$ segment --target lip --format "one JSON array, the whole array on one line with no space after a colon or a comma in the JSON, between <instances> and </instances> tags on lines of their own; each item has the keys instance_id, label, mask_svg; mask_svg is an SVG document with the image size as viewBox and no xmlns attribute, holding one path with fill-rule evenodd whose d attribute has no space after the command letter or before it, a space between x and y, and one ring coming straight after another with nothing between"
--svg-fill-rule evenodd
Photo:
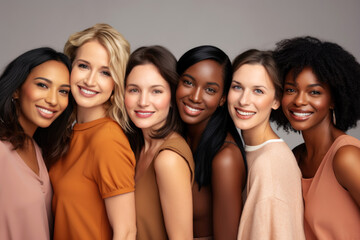
<instances>
[{"instance_id":1,"label":"lip","mask_svg":"<svg viewBox=\"0 0 360 240\"><path fill-rule=\"evenodd\" d=\"M80 94L85 97L92 97L96 96L99 92L92 90L88 88L86 88L82 86L78 86Z\"/></svg>"},{"instance_id":2,"label":"lip","mask_svg":"<svg viewBox=\"0 0 360 240\"><path fill-rule=\"evenodd\" d=\"M190 116L195 116L193 117L200 115L203 110L202 108L191 106L191 105L184 102L183 103L183 109L186 114Z\"/></svg>"},{"instance_id":3,"label":"lip","mask_svg":"<svg viewBox=\"0 0 360 240\"><path fill-rule=\"evenodd\" d=\"M248 119L252 118L256 113L257 112L245 110L241 108L234 107L236 115L239 119L247 120Z\"/></svg>"},{"instance_id":4,"label":"lip","mask_svg":"<svg viewBox=\"0 0 360 240\"><path fill-rule=\"evenodd\" d=\"M296 109L290 109L287 111L291 114L290 115L294 120L299 121L304 121L308 119L312 116L313 112L311 111L307 111Z\"/></svg>"},{"instance_id":5,"label":"lip","mask_svg":"<svg viewBox=\"0 0 360 240\"><path fill-rule=\"evenodd\" d=\"M57 111L52 109L47 108L40 106L36 105L36 108L38 112L41 116L45 118L50 119L54 117Z\"/></svg>"},{"instance_id":6,"label":"lip","mask_svg":"<svg viewBox=\"0 0 360 240\"><path fill-rule=\"evenodd\" d=\"M148 118L152 116L155 112L153 111L146 111L136 110L134 111L136 116L140 118Z\"/></svg>"}]
</instances>

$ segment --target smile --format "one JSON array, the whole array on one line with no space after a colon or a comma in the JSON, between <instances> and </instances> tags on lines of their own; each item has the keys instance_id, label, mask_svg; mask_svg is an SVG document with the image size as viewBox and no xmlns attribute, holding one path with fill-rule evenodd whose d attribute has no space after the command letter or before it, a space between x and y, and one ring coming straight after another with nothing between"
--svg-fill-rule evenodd
<instances>
[{"instance_id":1,"label":"smile","mask_svg":"<svg viewBox=\"0 0 360 240\"><path fill-rule=\"evenodd\" d=\"M93 96L97 94L99 92L88 90L90 89L86 89L84 88L79 86L80 92L83 94L81 95L88 96Z\"/></svg>"},{"instance_id":2,"label":"smile","mask_svg":"<svg viewBox=\"0 0 360 240\"><path fill-rule=\"evenodd\" d=\"M294 119L297 120L301 121L304 120L308 119L312 114L312 112L301 112L289 111Z\"/></svg>"},{"instance_id":3,"label":"smile","mask_svg":"<svg viewBox=\"0 0 360 240\"><path fill-rule=\"evenodd\" d=\"M202 111L203 110L199 108L195 108L191 107L188 105L184 103L185 108L184 106L184 108L185 112L189 115L195 116L199 115Z\"/></svg>"},{"instance_id":4,"label":"smile","mask_svg":"<svg viewBox=\"0 0 360 240\"><path fill-rule=\"evenodd\" d=\"M239 115L248 116L254 115L257 113L253 112L245 112L238 109L236 109L237 113L241 114Z\"/></svg>"},{"instance_id":5,"label":"smile","mask_svg":"<svg viewBox=\"0 0 360 240\"><path fill-rule=\"evenodd\" d=\"M135 111L136 116L140 118L147 118L153 115L155 113L152 111Z\"/></svg>"},{"instance_id":6,"label":"smile","mask_svg":"<svg viewBox=\"0 0 360 240\"><path fill-rule=\"evenodd\" d=\"M52 118L54 115L56 111L52 111L48 109L43 108L38 106L35 107L38 109L38 110L41 116L45 118Z\"/></svg>"},{"instance_id":7,"label":"smile","mask_svg":"<svg viewBox=\"0 0 360 240\"><path fill-rule=\"evenodd\" d=\"M246 120L251 118L257 113L252 111L247 111L241 110L237 108L235 108L236 114L236 115L239 119Z\"/></svg>"}]
</instances>

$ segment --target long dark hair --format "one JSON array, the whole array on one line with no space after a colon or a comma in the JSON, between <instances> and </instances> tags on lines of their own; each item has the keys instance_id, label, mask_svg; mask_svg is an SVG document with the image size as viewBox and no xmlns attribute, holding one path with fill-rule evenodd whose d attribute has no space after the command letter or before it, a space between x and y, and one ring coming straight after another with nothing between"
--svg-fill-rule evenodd
<instances>
[{"instance_id":1,"label":"long dark hair","mask_svg":"<svg viewBox=\"0 0 360 240\"><path fill-rule=\"evenodd\" d=\"M227 134L230 133L241 151L244 161L245 167L246 165L244 148L238 132L233 122L230 117L227 106L226 101L222 106L217 108L217 109L211 117L202 135L196 150L192 153L195 161L195 179L199 186L199 188L211 184L212 164L212 160L223 145ZM213 46L205 45L203 46L196 47L188 51L178 60L177 67L177 71L180 76L191 66L203 60L214 60L222 66L223 70L223 79L224 81L223 96L227 96L232 80L232 66L229 57L220 49Z\"/></svg>"},{"instance_id":2,"label":"long dark hair","mask_svg":"<svg viewBox=\"0 0 360 240\"><path fill-rule=\"evenodd\" d=\"M163 47L154 45L156 46L141 47L134 51L130 56L125 75L125 86L128 77L133 68L139 65L150 64L154 65L162 76L170 86L171 96L169 113L163 127L153 132L151 137L159 139L164 138L172 132L181 133L181 122L177 108L175 95L176 89L179 79L176 70L176 59L170 51ZM133 131L127 133L132 149L137 157L144 144L142 131L134 125L132 121L130 121L130 125Z\"/></svg>"},{"instance_id":3,"label":"long dark hair","mask_svg":"<svg viewBox=\"0 0 360 240\"><path fill-rule=\"evenodd\" d=\"M25 133L18 120L17 109L17 104L12 98L15 91L20 89L30 73L32 69L45 62L52 60L58 61L64 64L71 73L71 65L69 59L63 54L47 47L30 50L24 53L9 63L0 77L0 140L10 142L15 149L24 147L25 140L29 138ZM69 104L62 114L47 128L37 128L33 137L42 150L44 160L48 167L56 160L67 151L68 145L70 138L71 130L68 124L68 120L73 108L73 97L69 93Z\"/></svg>"}]
</instances>

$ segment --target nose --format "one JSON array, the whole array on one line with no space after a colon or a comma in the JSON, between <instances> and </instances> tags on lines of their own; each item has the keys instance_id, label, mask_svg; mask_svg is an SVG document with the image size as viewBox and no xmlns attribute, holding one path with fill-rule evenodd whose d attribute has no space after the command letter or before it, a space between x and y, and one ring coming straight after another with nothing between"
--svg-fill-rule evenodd
<instances>
[{"instance_id":1,"label":"nose","mask_svg":"<svg viewBox=\"0 0 360 240\"><path fill-rule=\"evenodd\" d=\"M244 106L249 105L250 100L250 96L248 91L244 90L246 91L243 91L239 99L239 102L241 106Z\"/></svg>"},{"instance_id":2,"label":"nose","mask_svg":"<svg viewBox=\"0 0 360 240\"><path fill-rule=\"evenodd\" d=\"M50 89L47 94L46 99L45 97L45 102L52 106L58 105L57 104L58 101L57 96L58 98L57 94L57 90L55 89Z\"/></svg>"},{"instance_id":3,"label":"nose","mask_svg":"<svg viewBox=\"0 0 360 240\"><path fill-rule=\"evenodd\" d=\"M139 97L139 101L138 103L140 107L145 107L149 105L148 96L145 92L142 92Z\"/></svg>"},{"instance_id":4,"label":"nose","mask_svg":"<svg viewBox=\"0 0 360 240\"><path fill-rule=\"evenodd\" d=\"M199 87L195 88L194 88L191 93L189 97L190 100L195 103L201 102L201 88Z\"/></svg>"},{"instance_id":5,"label":"nose","mask_svg":"<svg viewBox=\"0 0 360 240\"><path fill-rule=\"evenodd\" d=\"M85 77L84 82L84 84L87 86L94 86L97 80L96 77L96 72L92 71Z\"/></svg>"},{"instance_id":6,"label":"nose","mask_svg":"<svg viewBox=\"0 0 360 240\"><path fill-rule=\"evenodd\" d=\"M306 105L307 103L307 97L305 93L304 92L300 92L295 96L294 103L297 107L298 106Z\"/></svg>"}]
</instances>

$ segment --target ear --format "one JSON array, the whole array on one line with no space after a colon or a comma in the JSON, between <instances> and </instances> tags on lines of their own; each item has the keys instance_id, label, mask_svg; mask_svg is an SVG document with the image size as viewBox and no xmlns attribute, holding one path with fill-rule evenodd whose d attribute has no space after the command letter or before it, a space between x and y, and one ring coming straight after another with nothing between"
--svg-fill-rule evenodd
<instances>
[{"instance_id":1,"label":"ear","mask_svg":"<svg viewBox=\"0 0 360 240\"><path fill-rule=\"evenodd\" d=\"M277 110L280 106L280 100L276 99L275 99L272 106L272 109Z\"/></svg>"},{"instance_id":2,"label":"ear","mask_svg":"<svg viewBox=\"0 0 360 240\"><path fill-rule=\"evenodd\" d=\"M18 99L20 94L19 93L19 89L18 89L13 93L12 98L14 99Z\"/></svg>"},{"instance_id":3,"label":"ear","mask_svg":"<svg viewBox=\"0 0 360 240\"><path fill-rule=\"evenodd\" d=\"M223 106L226 101L226 96L223 95L220 100L219 106L221 106L219 107Z\"/></svg>"}]
</instances>

